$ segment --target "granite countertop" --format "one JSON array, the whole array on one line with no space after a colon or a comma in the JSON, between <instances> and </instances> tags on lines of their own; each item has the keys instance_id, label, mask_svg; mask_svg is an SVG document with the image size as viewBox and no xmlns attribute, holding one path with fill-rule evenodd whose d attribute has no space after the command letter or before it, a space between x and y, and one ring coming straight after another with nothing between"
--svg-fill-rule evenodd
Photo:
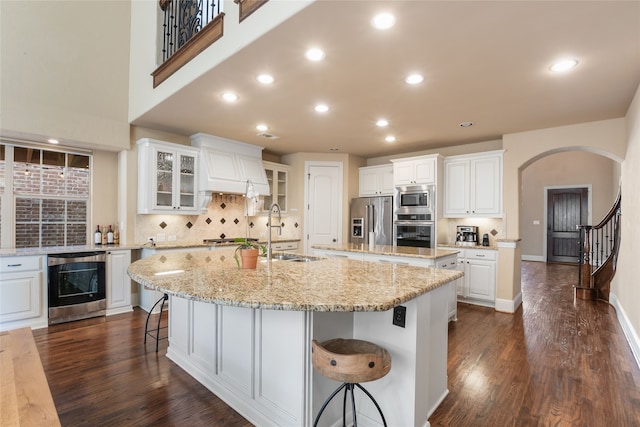
<instances>
[{"instance_id":1,"label":"granite countertop","mask_svg":"<svg viewBox=\"0 0 640 427\"><path fill-rule=\"evenodd\" d=\"M385 311L456 279L462 276L463 272L417 267L333 258L321 258L317 261L301 262L262 259L255 270L239 270L233 257L234 249L229 248L210 252L199 251L191 253L159 254L136 261L129 266L128 273L131 278L142 285L174 296L206 302L239 307L298 311L337 311L344 312L367 311Z\"/></svg>"},{"instance_id":2,"label":"granite countertop","mask_svg":"<svg viewBox=\"0 0 640 427\"><path fill-rule=\"evenodd\" d=\"M499 248L495 245L485 246L480 245L470 246L465 246L457 245L454 243L444 243L440 244L440 243L436 245L439 247L454 248L459 250L464 249L471 249L492 250L496 250Z\"/></svg>"},{"instance_id":3,"label":"granite countertop","mask_svg":"<svg viewBox=\"0 0 640 427\"><path fill-rule=\"evenodd\" d=\"M193 248L211 248L237 246L238 242L212 243L198 243L176 242L165 242L154 245L150 243L138 244L110 245L97 245L93 244L87 245L67 246L45 247L23 248L4 249L0 250L0 257L5 256L17 256L46 255L64 253L72 253L98 251L125 250L146 249L155 249L159 250L166 249ZM299 242L299 239L273 239L272 243L293 242ZM266 240L258 243L266 244Z\"/></svg>"},{"instance_id":4,"label":"granite countertop","mask_svg":"<svg viewBox=\"0 0 640 427\"><path fill-rule=\"evenodd\" d=\"M432 259L436 260L442 258L456 254L460 251L456 250L436 249L426 248L384 245L376 245L371 249L368 244L347 243L349 244L321 245L313 245L312 248L317 249L360 253L381 255L411 257L417 258Z\"/></svg>"}]
</instances>

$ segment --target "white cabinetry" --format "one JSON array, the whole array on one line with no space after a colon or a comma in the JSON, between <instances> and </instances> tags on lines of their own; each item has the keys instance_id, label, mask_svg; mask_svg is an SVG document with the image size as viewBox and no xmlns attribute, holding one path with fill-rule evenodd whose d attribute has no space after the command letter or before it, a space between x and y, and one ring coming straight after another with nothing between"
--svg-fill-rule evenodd
<instances>
[{"instance_id":1,"label":"white cabinetry","mask_svg":"<svg viewBox=\"0 0 640 427\"><path fill-rule=\"evenodd\" d=\"M278 202L282 212L286 212L288 209L288 182L289 166L270 162L263 161L266 176L270 189L270 194L264 194L264 202L263 211L268 212L270 207L273 202Z\"/></svg>"},{"instance_id":2,"label":"white cabinetry","mask_svg":"<svg viewBox=\"0 0 640 427\"><path fill-rule=\"evenodd\" d=\"M272 251L289 252L297 252L298 248L298 242L272 242Z\"/></svg>"},{"instance_id":3,"label":"white cabinetry","mask_svg":"<svg viewBox=\"0 0 640 427\"><path fill-rule=\"evenodd\" d=\"M449 317L448 317L450 321L457 321L457 291L459 284L463 282L464 278L463 276L462 278L456 279L454 284L450 285L448 289L449 293L448 303ZM457 256L453 256L437 261L436 264L436 268L442 269L453 270L457 270L458 263Z\"/></svg>"},{"instance_id":4,"label":"white cabinetry","mask_svg":"<svg viewBox=\"0 0 640 427\"><path fill-rule=\"evenodd\" d=\"M392 160L393 164L393 174L394 186L401 186L419 184L436 184L436 177L437 155L432 155L428 156L422 156L400 159Z\"/></svg>"},{"instance_id":5,"label":"white cabinetry","mask_svg":"<svg viewBox=\"0 0 640 427\"><path fill-rule=\"evenodd\" d=\"M450 156L444 160L444 217L502 217L502 150L477 155Z\"/></svg>"},{"instance_id":6,"label":"white cabinetry","mask_svg":"<svg viewBox=\"0 0 640 427\"><path fill-rule=\"evenodd\" d=\"M393 164L388 164L386 165L382 165L363 167L359 168L359 196L362 197L386 195L393 195L394 189L394 183Z\"/></svg>"},{"instance_id":7,"label":"white cabinetry","mask_svg":"<svg viewBox=\"0 0 640 427\"><path fill-rule=\"evenodd\" d=\"M196 214L199 208L198 203L198 157L199 149L145 138L138 141L138 214Z\"/></svg>"},{"instance_id":8,"label":"white cabinetry","mask_svg":"<svg viewBox=\"0 0 640 427\"><path fill-rule=\"evenodd\" d=\"M460 301L493 307L495 305L496 277L497 251L492 249L465 249L460 251L458 258L458 269L464 271L465 275L463 278L462 286L458 285L458 298Z\"/></svg>"},{"instance_id":9,"label":"white cabinetry","mask_svg":"<svg viewBox=\"0 0 640 427\"><path fill-rule=\"evenodd\" d=\"M106 314L109 315L132 311L131 298L131 280L127 274L127 270L131 260L131 250L118 250L116 251L107 251L106 274L106 303L107 305Z\"/></svg>"},{"instance_id":10,"label":"white cabinetry","mask_svg":"<svg viewBox=\"0 0 640 427\"><path fill-rule=\"evenodd\" d=\"M209 389L242 413L249 415L252 421L258 425L305 426L305 374L309 361L309 344L308 327L310 314L302 311L262 310L219 305L184 299L172 296L170 300L169 341L168 357L188 372Z\"/></svg>"},{"instance_id":11,"label":"white cabinetry","mask_svg":"<svg viewBox=\"0 0 640 427\"><path fill-rule=\"evenodd\" d=\"M46 291L45 256L18 256L14 257L0 257L0 331L8 330L23 327L30 327L35 328L46 327L48 323L48 313L46 307L47 296Z\"/></svg>"}]
</instances>

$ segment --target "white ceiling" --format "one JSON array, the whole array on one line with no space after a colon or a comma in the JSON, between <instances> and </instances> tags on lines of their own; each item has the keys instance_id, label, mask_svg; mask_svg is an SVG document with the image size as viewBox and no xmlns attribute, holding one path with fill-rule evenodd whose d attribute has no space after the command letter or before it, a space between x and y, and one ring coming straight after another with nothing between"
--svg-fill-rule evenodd
<instances>
[{"instance_id":1,"label":"white ceiling","mask_svg":"<svg viewBox=\"0 0 640 427\"><path fill-rule=\"evenodd\" d=\"M135 121L136 124L186 135L202 132L263 146L275 155L296 152L328 152L331 147L366 158L497 139L504 134L619 117L624 116L640 81L640 1L464 1L318 1L241 51ZM386 10L396 15L396 26L386 31L374 30L369 23L373 14ZM552 74L548 68L555 60L568 56L580 60L579 66L564 75ZM304 51L313 45L326 50L326 60L314 64L304 59ZM404 76L415 71L424 74L425 80L415 87L404 84ZM256 123L266 122L277 139L257 137ZM256 82L255 76L263 71L275 75L275 83L267 87ZM234 90L241 98L234 104L223 103L218 95L226 90ZM315 102L325 101L332 110L322 116L312 110ZM384 116L391 123L386 129L376 128L375 121ZM395 144L383 141L387 133L397 136ZM472 121L473 127L461 128L459 122ZM241 24L250 25L251 16Z\"/></svg>"}]
</instances>

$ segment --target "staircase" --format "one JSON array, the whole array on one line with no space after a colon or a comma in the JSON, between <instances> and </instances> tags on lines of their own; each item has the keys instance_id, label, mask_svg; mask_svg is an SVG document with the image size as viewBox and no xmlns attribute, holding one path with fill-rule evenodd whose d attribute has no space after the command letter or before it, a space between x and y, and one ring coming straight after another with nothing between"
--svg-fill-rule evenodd
<instances>
[{"instance_id":1,"label":"staircase","mask_svg":"<svg viewBox=\"0 0 640 427\"><path fill-rule=\"evenodd\" d=\"M579 275L578 284L575 288L575 297L581 299L585 299L609 301L610 283L615 274L620 244L621 191L619 191L617 198L611 209L601 222L595 226L589 225L579 225L580 237Z\"/></svg>"}]
</instances>

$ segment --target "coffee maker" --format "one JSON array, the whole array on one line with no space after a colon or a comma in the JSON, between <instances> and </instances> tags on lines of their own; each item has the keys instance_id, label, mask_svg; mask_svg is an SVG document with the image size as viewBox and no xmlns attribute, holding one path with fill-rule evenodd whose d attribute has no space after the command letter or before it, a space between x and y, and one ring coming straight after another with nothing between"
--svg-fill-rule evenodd
<instances>
[{"instance_id":1,"label":"coffee maker","mask_svg":"<svg viewBox=\"0 0 640 427\"><path fill-rule=\"evenodd\" d=\"M456 245L461 246L478 246L478 227L474 226L456 226Z\"/></svg>"}]
</instances>

